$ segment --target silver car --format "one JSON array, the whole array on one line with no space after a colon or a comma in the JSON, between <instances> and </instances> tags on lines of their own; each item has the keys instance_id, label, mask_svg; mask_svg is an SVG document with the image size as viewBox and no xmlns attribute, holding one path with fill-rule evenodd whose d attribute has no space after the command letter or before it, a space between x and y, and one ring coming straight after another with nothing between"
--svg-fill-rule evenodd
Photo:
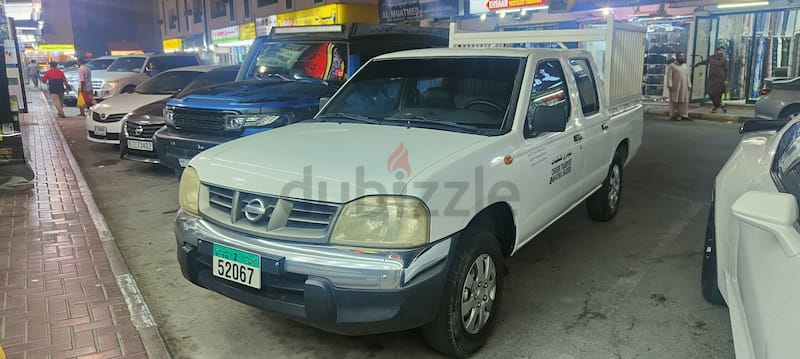
<instances>
[{"instance_id":1,"label":"silver car","mask_svg":"<svg viewBox=\"0 0 800 359\"><path fill-rule=\"evenodd\" d=\"M762 96L757 102L755 106L755 117L759 119L770 120L787 120L793 115L800 114L800 77L794 78L778 78L766 79L766 83L765 87L762 91Z\"/></svg>"}]
</instances>

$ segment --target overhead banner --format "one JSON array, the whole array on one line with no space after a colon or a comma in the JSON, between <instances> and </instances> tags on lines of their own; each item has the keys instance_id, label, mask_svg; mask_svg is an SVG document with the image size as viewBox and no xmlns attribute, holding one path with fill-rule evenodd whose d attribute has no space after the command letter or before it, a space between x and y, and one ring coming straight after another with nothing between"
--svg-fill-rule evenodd
<instances>
[{"instance_id":1,"label":"overhead banner","mask_svg":"<svg viewBox=\"0 0 800 359\"><path fill-rule=\"evenodd\" d=\"M562 12L567 12L588 11L605 8L609 8L635 6L646 5L661 4L664 0L582 0L549 0L549 12L553 13ZM666 1L669 3L679 1Z\"/></svg>"},{"instance_id":2,"label":"overhead banner","mask_svg":"<svg viewBox=\"0 0 800 359\"><path fill-rule=\"evenodd\" d=\"M380 18L380 23L393 23L411 21L417 21L425 19L442 18L459 16L458 0L379 0Z\"/></svg>"},{"instance_id":3,"label":"overhead banner","mask_svg":"<svg viewBox=\"0 0 800 359\"><path fill-rule=\"evenodd\" d=\"M546 0L469 0L469 14L480 14L495 11L499 11L518 8L539 7L546 6L549 2Z\"/></svg>"},{"instance_id":4,"label":"overhead banner","mask_svg":"<svg viewBox=\"0 0 800 359\"><path fill-rule=\"evenodd\" d=\"M70 52L75 52L75 48L73 44L42 44L38 46L38 50L41 51L49 51Z\"/></svg>"}]
</instances>

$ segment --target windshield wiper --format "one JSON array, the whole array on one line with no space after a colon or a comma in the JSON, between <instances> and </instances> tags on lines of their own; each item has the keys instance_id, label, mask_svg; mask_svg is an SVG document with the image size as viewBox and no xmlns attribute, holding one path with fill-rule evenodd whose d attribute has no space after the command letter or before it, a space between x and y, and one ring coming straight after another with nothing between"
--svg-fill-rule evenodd
<instances>
[{"instance_id":1,"label":"windshield wiper","mask_svg":"<svg viewBox=\"0 0 800 359\"><path fill-rule=\"evenodd\" d=\"M420 124L436 126L438 128L450 128L470 133L477 132L481 129L475 126L462 124L454 122L434 120L422 116L412 115L404 115L402 116L398 116L386 117L385 120L405 123L408 127L412 127L415 124Z\"/></svg>"},{"instance_id":2,"label":"windshield wiper","mask_svg":"<svg viewBox=\"0 0 800 359\"><path fill-rule=\"evenodd\" d=\"M325 113L327 114L322 114L312 119L317 121L324 122L330 122L326 120L334 119L339 121L333 121L335 122L357 122L371 124L379 124L380 122L378 119L360 115L345 113Z\"/></svg>"}]
</instances>

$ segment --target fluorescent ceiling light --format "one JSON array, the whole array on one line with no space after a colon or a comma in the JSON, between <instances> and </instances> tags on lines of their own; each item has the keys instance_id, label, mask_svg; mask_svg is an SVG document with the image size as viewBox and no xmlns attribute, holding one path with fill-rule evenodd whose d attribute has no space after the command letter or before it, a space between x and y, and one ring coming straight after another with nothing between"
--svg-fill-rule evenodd
<instances>
[{"instance_id":1,"label":"fluorescent ceiling light","mask_svg":"<svg viewBox=\"0 0 800 359\"><path fill-rule=\"evenodd\" d=\"M762 1L758 2L735 3L733 3L721 4L717 5L717 9L724 9L741 8L745 7L766 6L770 4L770 2L768 1Z\"/></svg>"}]
</instances>

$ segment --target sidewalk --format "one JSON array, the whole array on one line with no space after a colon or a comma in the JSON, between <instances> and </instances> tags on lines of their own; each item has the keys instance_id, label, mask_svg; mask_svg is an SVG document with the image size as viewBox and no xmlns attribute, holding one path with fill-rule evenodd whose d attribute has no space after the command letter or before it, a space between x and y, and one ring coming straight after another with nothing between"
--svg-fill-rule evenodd
<instances>
[{"instance_id":1,"label":"sidewalk","mask_svg":"<svg viewBox=\"0 0 800 359\"><path fill-rule=\"evenodd\" d=\"M715 113L711 113L712 106L709 102L701 104L690 104L689 115L690 119L723 122L731 122L740 123L754 118L754 106L750 105L728 104L728 110L726 114L719 110ZM645 110L646 114L669 116L669 105L664 102L645 102Z\"/></svg>"},{"instance_id":2,"label":"sidewalk","mask_svg":"<svg viewBox=\"0 0 800 359\"><path fill-rule=\"evenodd\" d=\"M30 113L22 117L22 129L32 168L36 175L34 189L28 191L0 192L0 287L2 306L0 312L0 345L9 359L52 358L156 358L169 357L153 320L131 276L76 164L42 92L29 88Z\"/></svg>"}]
</instances>

